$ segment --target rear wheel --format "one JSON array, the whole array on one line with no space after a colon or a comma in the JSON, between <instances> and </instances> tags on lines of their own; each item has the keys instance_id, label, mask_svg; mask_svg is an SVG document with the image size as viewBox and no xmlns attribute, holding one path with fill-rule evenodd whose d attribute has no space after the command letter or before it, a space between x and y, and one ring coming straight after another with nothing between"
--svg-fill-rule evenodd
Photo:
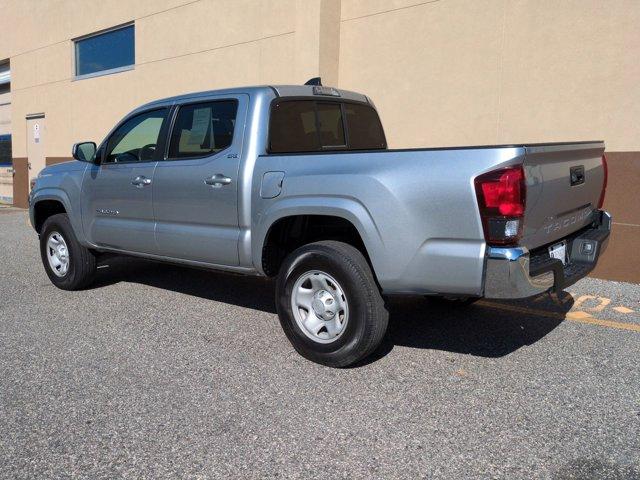
<instances>
[{"instance_id":1,"label":"rear wheel","mask_svg":"<svg viewBox=\"0 0 640 480\"><path fill-rule=\"evenodd\" d=\"M289 255L282 266L277 284L276 300L279 317L284 331L294 347L302 356L317 363L334 367L345 367L360 361L373 352L383 339L388 323L388 314L368 263L361 253L351 245L334 241L322 241L303 246Z\"/></svg>"},{"instance_id":2,"label":"rear wheel","mask_svg":"<svg viewBox=\"0 0 640 480\"><path fill-rule=\"evenodd\" d=\"M77 241L67 214L57 214L48 218L44 223L40 237L40 248L42 261L46 272L53 284L59 288L66 290L78 290L87 286L95 279L96 265L96 259L92 252L83 246Z\"/></svg>"}]
</instances>

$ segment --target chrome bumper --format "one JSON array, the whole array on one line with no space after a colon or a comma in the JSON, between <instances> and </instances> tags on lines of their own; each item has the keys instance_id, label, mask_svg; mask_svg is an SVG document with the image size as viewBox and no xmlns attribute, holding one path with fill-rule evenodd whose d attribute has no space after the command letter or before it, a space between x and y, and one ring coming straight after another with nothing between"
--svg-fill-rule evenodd
<instances>
[{"instance_id":1,"label":"chrome bumper","mask_svg":"<svg viewBox=\"0 0 640 480\"><path fill-rule=\"evenodd\" d=\"M537 295L553 288L560 291L587 275L596 266L599 256L606 248L611 228L611 217L608 212L600 211L599 218L592 227L568 237L569 266L564 267L560 261L547 258L540 262L540 256L537 257L536 267L532 269L531 260L531 254L527 248L523 247L504 248L500 247L487 247L484 292L485 298L523 298ZM587 258L580 251L580 245L586 241L593 242L595 246L594 253Z\"/></svg>"}]
</instances>

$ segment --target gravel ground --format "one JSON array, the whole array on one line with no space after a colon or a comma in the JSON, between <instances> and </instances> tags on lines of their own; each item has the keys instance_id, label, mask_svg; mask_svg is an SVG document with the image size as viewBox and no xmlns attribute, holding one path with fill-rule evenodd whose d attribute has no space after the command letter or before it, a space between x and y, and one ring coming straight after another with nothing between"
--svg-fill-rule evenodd
<instances>
[{"instance_id":1,"label":"gravel ground","mask_svg":"<svg viewBox=\"0 0 640 480\"><path fill-rule=\"evenodd\" d=\"M547 299L499 304L485 303L458 310L422 299L393 300L390 332L380 351L360 366L342 371L318 366L297 356L281 332L273 304L273 284L260 279L219 274L128 259L113 259L101 269L97 287L83 292L63 292L51 286L40 263L37 241L24 212L4 209L0 214L0 426L0 478L323 478L477 478L640 479L640 304L640 286L588 279L572 287L560 306Z\"/></svg>"}]
</instances>

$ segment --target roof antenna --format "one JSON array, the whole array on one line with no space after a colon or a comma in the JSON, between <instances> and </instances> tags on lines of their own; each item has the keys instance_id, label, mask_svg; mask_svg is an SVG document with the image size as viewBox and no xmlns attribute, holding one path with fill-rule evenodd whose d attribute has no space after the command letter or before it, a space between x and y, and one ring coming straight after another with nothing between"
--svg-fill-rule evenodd
<instances>
[{"instance_id":1,"label":"roof antenna","mask_svg":"<svg viewBox=\"0 0 640 480\"><path fill-rule=\"evenodd\" d=\"M322 86L321 79L321 77L314 77L307 81L304 85Z\"/></svg>"}]
</instances>

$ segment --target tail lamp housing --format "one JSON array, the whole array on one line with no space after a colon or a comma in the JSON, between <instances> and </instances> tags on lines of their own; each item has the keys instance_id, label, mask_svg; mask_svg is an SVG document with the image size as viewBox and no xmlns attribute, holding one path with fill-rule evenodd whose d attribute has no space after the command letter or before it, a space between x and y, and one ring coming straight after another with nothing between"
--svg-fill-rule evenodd
<instances>
[{"instance_id":1,"label":"tail lamp housing","mask_svg":"<svg viewBox=\"0 0 640 480\"><path fill-rule=\"evenodd\" d=\"M603 186L602 185L601 195L598 204L598 209L602 209L603 207L608 180L608 166L606 157L603 153L602 158L602 163L604 175Z\"/></svg>"},{"instance_id":2,"label":"tail lamp housing","mask_svg":"<svg viewBox=\"0 0 640 480\"><path fill-rule=\"evenodd\" d=\"M490 171L475 178L475 189L484 231L485 240L488 244L501 245L515 245L522 238L526 193L526 189L523 166L516 166Z\"/></svg>"}]
</instances>

